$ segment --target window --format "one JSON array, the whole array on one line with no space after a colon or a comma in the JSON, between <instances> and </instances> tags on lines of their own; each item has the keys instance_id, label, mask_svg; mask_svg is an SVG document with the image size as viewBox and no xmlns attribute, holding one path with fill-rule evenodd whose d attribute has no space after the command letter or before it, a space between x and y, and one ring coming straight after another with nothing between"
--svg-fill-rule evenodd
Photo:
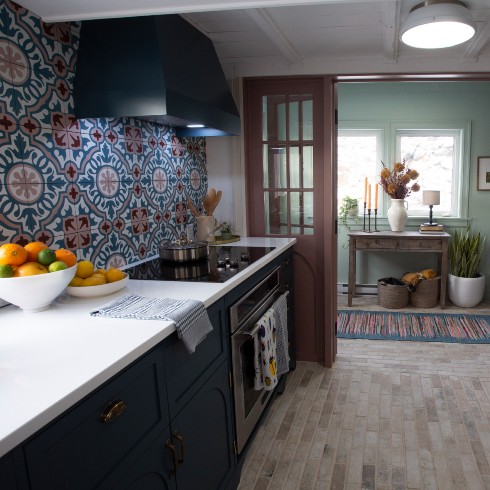
<instances>
[{"instance_id":1,"label":"window","mask_svg":"<svg viewBox=\"0 0 490 490\"><path fill-rule=\"evenodd\" d=\"M340 208L343 198L347 196L359 199L359 207L361 215L364 201L364 179L367 177L372 186L372 190L373 208L374 206L374 186L379 180L379 174L381 170L383 129L339 129L338 134L337 148L338 156L338 209ZM381 189L379 189L379 199L378 207L382 209L382 200Z\"/></svg>"},{"instance_id":2,"label":"window","mask_svg":"<svg viewBox=\"0 0 490 490\"><path fill-rule=\"evenodd\" d=\"M465 218L467 214L467 206L466 191L469 179L469 161L470 122L436 123L394 123L373 127L377 123L344 122L338 132L337 148L338 152L338 208L340 208L343 197L348 196L359 199L361 215L364 198L364 180L366 176L373 187L372 196L372 208L374 208L374 185L378 183L383 160L389 169L395 161L404 161L412 168L416 169L420 175L417 181L421 187L421 191L410 195L407 199L409 216L426 216L428 212L427 206L422 204L422 190L440 190L441 204L433 208L434 216L458 218ZM389 199L379 186L378 216L386 216Z\"/></svg>"},{"instance_id":3,"label":"window","mask_svg":"<svg viewBox=\"0 0 490 490\"><path fill-rule=\"evenodd\" d=\"M396 154L399 161L404 161L408 166L417 170L420 175L418 181L422 190L427 189L440 190L441 202L439 206L435 206L433 210L435 215L458 217L462 215L460 207L461 198L460 173L462 158L463 129L395 129L396 139ZM412 193L407 199L409 215L427 215L427 206L422 204L422 192Z\"/></svg>"}]
</instances>

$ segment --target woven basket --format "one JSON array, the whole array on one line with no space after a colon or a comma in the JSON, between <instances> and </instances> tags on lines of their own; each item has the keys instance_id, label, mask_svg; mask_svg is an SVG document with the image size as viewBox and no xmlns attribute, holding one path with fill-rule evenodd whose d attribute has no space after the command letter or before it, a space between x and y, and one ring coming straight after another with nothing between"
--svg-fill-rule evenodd
<instances>
[{"instance_id":1,"label":"woven basket","mask_svg":"<svg viewBox=\"0 0 490 490\"><path fill-rule=\"evenodd\" d=\"M384 279L380 279L377 283L378 287L378 305L379 305L385 308L398 309L403 308L408 306L409 298L409 292L406 285L392 285L383 283Z\"/></svg>"},{"instance_id":2,"label":"woven basket","mask_svg":"<svg viewBox=\"0 0 490 490\"><path fill-rule=\"evenodd\" d=\"M437 305L439 289L440 276L432 279L426 280L422 280L417 284L415 292L410 292L409 296L409 300L411 305L417 308L432 308Z\"/></svg>"}]
</instances>

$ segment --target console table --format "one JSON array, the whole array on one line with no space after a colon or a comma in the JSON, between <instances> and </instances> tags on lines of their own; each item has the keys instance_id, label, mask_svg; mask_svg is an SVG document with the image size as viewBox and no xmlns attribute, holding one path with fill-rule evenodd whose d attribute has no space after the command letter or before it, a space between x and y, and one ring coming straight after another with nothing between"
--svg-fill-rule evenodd
<instances>
[{"instance_id":1,"label":"console table","mask_svg":"<svg viewBox=\"0 0 490 490\"><path fill-rule=\"evenodd\" d=\"M411 252L436 253L439 255L438 266L441 279L440 286L440 304L441 308L445 308L446 300L446 289L448 273L448 240L451 236L447 233L441 234L421 234L417 231L397 232L384 231L371 233L365 232L352 232L348 233L349 239L349 265L348 288L348 306L352 306L352 300L355 295L356 281L356 251L368 252L372 251L393 252Z\"/></svg>"}]
</instances>

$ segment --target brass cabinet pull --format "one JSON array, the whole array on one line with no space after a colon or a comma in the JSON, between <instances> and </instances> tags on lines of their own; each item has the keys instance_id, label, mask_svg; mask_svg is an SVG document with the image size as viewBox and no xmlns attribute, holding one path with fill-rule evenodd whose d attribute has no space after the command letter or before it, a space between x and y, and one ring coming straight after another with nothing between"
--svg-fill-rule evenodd
<instances>
[{"instance_id":1,"label":"brass cabinet pull","mask_svg":"<svg viewBox=\"0 0 490 490\"><path fill-rule=\"evenodd\" d=\"M121 400L118 400L110 402L103 411L100 416L100 421L104 423L108 423L115 419L123 413L127 406L125 402Z\"/></svg>"},{"instance_id":2,"label":"brass cabinet pull","mask_svg":"<svg viewBox=\"0 0 490 490\"><path fill-rule=\"evenodd\" d=\"M171 477L176 473L178 465L177 461L177 457L174 445L172 444L170 439L167 439L166 443L166 447L170 449L172 451L173 467L174 468L169 471L169 478L173 478Z\"/></svg>"},{"instance_id":3,"label":"brass cabinet pull","mask_svg":"<svg viewBox=\"0 0 490 490\"><path fill-rule=\"evenodd\" d=\"M181 434L180 435L176 429L173 433L173 436L179 441L180 445L180 459L178 459L178 465L181 465L184 461L184 446L183 437Z\"/></svg>"}]
</instances>

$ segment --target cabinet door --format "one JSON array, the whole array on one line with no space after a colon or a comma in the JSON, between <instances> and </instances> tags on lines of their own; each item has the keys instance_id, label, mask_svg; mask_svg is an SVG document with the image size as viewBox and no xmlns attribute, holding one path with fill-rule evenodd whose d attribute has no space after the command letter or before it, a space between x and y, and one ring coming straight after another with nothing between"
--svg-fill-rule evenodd
<instances>
[{"instance_id":1,"label":"cabinet door","mask_svg":"<svg viewBox=\"0 0 490 490\"><path fill-rule=\"evenodd\" d=\"M208 314L214 329L197 347L193 354L189 354L184 345L175 334L164 341L165 357L165 366L167 374L167 388L170 417L173 418L193 396L196 392L223 361L229 357L228 348L229 331L224 309L224 301L220 300L208 308Z\"/></svg>"},{"instance_id":2,"label":"cabinet door","mask_svg":"<svg viewBox=\"0 0 490 490\"><path fill-rule=\"evenodd\" d=\"M163 388L165 380L162 349L157 348L111 380L90 396L43 431L25 446L26 461L32 490L85 490L97 487L113 473L119 471L122 465L129 464L140 456L149 443L168 425L169 418L166 398Z\"/></svg>"},{"instance_id":3,"label":"cabinet door","mask_svg":"<svg viewBox=\"0 0 490 490\"><path fill-rule=\"evenodd\" d=\"M16 490L18 487L16 482L15 473L12 455L8 454L0 459L0 484L1 488Z\"/></svg>"},{"instance_id":4,"label":"cabinet door","mask_svg":"<svg viewBox=\"0 0 490 490\"><path fill-rule=\"evenodd\" d=\"M221 366L194 397L171 423L173 438L179 457L182 456L183 462L177 472L177 484L178 490L216 490L224 488L235 468L235 456L233 448L233 434L231 396L228 366L225 361ZM183 437L180 444L178 437Z\"/></svg>"},{"instance_id":5,"label":"cabinet door","mask_svg":"<svg viewBox=\"0 0 490 490\"><path fill-rule=\"evenodd\" d=\"M174 462L172 454L172 449L166 444L171 444L170 430L168 427L147 449L143 455L130 469L118 483L110 487L120 490L175 490L176 486L176 476L172 472L174 469Z\"/></svg>"}]
</instances>

